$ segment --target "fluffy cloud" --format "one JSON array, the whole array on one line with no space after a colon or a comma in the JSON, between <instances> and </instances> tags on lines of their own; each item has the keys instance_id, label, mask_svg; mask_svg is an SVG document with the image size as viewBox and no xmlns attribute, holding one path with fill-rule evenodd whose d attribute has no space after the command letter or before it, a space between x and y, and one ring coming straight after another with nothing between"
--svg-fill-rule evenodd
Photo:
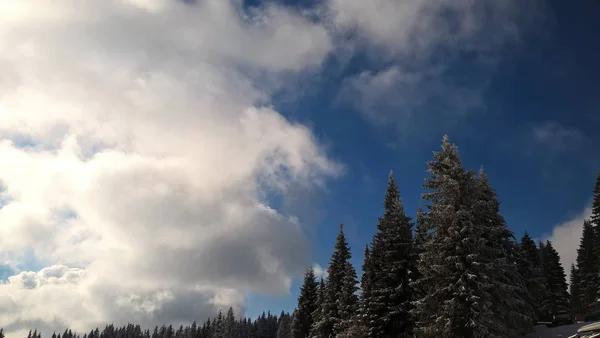
<instances>
[{"instance_id":1,"label":"fluffy cloud","mask_svg":"<svg viewBox=\"0 0 600 338\"><path fill-rule=\"evenodd\" d=\"M341 166L330 160L306 127L288 121L268 105L272 83L257 83L256 73L272 79L318 68L332 48L328 30L293 11L273 4L246 12L237 1L207 0L193 4L163 0L68 1L58 6L54 1L1 1L0 66L5 72L0 78L0 179L3 185L0 214L0 257L23 257L31 252L44 269L17 273L0 286L0 320L10 337L33 325L46 333L69 326L81 332L107 322L138 322L142 324L182 323L214 314L216 308L231 305L241 311L246 292L286 292L292 276L301 274L309 259L303 230L295 217L270 208L264 196L285 193L299 186L317 185L341 172Z\"/></svg>"},{"instance_id":2,"label":"fluffy cloud","mask_svg":"<svg viewBox=\"0 0 600 338\"><path fill-rule=\"evenodd\" d=\"M331 0L330 7L337 27L353 32L360 44L368 49L367 58L374 61L372 70L358 72L354 77L347 80L339 96L339 101L350 105L365 115L367 119L379 125L393 125L399 127L404 135L417 125L426 125L430 129L441 120L446 130L449 123L455 123L457 118L485 109L483 91L488 81L485 75L493 72L496 64L503 56L504 47L517 42L538 18L540 11L535 2L524 4L513 0L488 2L468 0L448 1L430 1L426 0L408 1L384 0L369 1L353 0Z\"/></svg>"},{"instance_id":3,"label":"fluffy cloud","mask_svg":"<svg viewBox=\"0 0 600 338\"><path fill-rule=\"evenodd\" d=\"M569 281L571 264L576 262L577 255L577 251L582 233L583 224L585 219L590 219L592 211L591 206L586 208L583 212L577 215L571 219L555 226L550 235L544 237L542 240L550 240L560 256L562 265L567 276L567 281Z\"/></svg>"}]
</instances>

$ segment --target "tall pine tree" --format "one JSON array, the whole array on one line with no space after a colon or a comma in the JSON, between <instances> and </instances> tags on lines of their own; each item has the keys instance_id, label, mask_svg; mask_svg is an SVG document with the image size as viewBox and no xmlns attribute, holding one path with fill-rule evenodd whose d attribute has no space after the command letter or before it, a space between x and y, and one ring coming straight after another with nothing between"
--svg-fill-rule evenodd
<instances>
[{"instance_id":1,"label":"tall pine tree","mask_svg":"<svg viewBox=\"0 0 600 338\"><path fill-rule=\"evenodd\" d=\"M583 313L581 301L582 299L582 293L581 286L580 273L579 269L574 265L576 264L571 264L570 277L570 286L569 284L570 290L569 292L570 294L571 314L573 318L576 318Z\"/></svg>"},{"instance_id":2,"label":"tall pine tree","mask_svg":"<svg viewBox=\"0 0 600 338\"><path fill-rule=\"evenodd\" d=\"M529 297L528 301L533 313L533 321L535 322L540 320L540 313L541 303L544 298L545 293L544 288L544 281L542 267L540 259L540 254L537 245L526 231L521 240L520 244L521 260L519 265L519 269L525 281L526 288L527 288Z\"/></svg>"},{"instance_id":3,"label":"tall pine tree","mask_svg":"<svg viewBox=\"0 0 600 338\"><path fill-rule=\"evenodd\" d=\"M293 333L294 338L304 338L308 337L312 326L314 322L314 313L317 309L318 305L318 291L319 285L316 279L314 269L312 268L307 269L304 276L304 280L300 290L300 294L298 298L298 305L297 310L294 316Z\"/></svg>"},{"instance_id":4,"label":"tall pine tree","mask_svg":"<svg viewBox=\"0 0 600 338\"><path fill-rule=\"evenodd\" d=\"M476 222L485 240L481 249L483 259L490 262L492 268L490 272L492 286L491 290L495 323L490 328L490 335L505 337L520 336L532 330L532 309L527 301L529 297L525 281L519 270L518 263L521 259L513 234L507 227L504 219L500 213L500 203L495 192L482 168L476 179L475 205L473 207Z\"/></svg>"},{"instance_id":5,"label":"tall pine tree","mask_svg":"<svg viewBox=\"0 0 600 338\"><path fill-rule=\"evenodd\" d=\"M323 323L324 323L323 319L325 304L325 280L321 277L319 283L317 301L317 307L313 314L313 324L310 331L310 337L323 337Z\"/></svg>"},{"instance_id":6,"label":"tall pine tree","mask_svg":"<svg viewBox=\"0 0 600 338\"><path fill-rule=\"evenodd\" d=\"M295 337L292 331L293 323L292 324L293 319L287 314L282 311L279 317L277 327L276 338L290 338ZM303 337L308 337L308 335L307 335Z\"/></svg>"},{"instance_id":7,"label":"tall pine tree","mask_svg":"<svg viewBox=\"0 0 600 338\"><path fill-rule=\"evenodd\" d=\"M596 294L597 287L596 282L598 278L596 270L597 263L596 262L597 258L595 254L596 236L592 223L588 220L584 220L582 235L577 253L576 265L578 274L575 280L576 283L575 288L578 292L576 302L573 306L576 306L577 314L587 317L591 315L594 311Z\"/></svg>"},{"instance_id":8,"label":"tall pine tree","mask_svg":"<svg viewBox=\"0 0 600 338\"><path fill-rule=\"evenodd\" d=\"M545 279L545 283L544 287L546 291L546 295L541 304L541 312L547 316L546 320L554 320L555 316L570 313L569 296L567 289L566 275L560 261L559 253L553 247L551 242L547 241L540 249L541 253L543 271Z\"/></svg>"},{"instance_id":9,"label":"tall pine tree","mask_svg":"<svg viewBox=\"0 0 600 338\"><path fill-rule=\"evenodd\" d=\"M370 251L368 245L365 248L364 258L364 262L362 267L361 286L361 290L359 302L359 315L360 325L365 328L367 328L369 319L369 302L371 299L371 292L373 281L373 265L371 264Z\"/></svg>"},{"instance_id":10,"label":"tall pine tree","mask_svg":"<svg viewBox=\"0 0 600 338\"><path fill-rule=\"evenodd\" d=\"M426 242L432 238L426 227L425 217L426 217L425 213L421 207L419 207L416 216L416 230L414 234L413 249L413 265L411 273L411 285L413 293L413 300L419 299L424 296L423 288L420 284L421 276L418 265L421 253L423 254ZM415 315L415 310L413 306L411 313L413 321L418 319Z\"/></svg>"},{"instance_id":11,"label":"tall pine tree","mask_svg":"<svg viewBox=\"0 0 600 338\"><path fill-rule=\"evenodd\" d=\"M477 218L474 209L478 183L474 173L463 168L457 148L445 135L441 151L434 153L434 160L429 163L430 176L426 180L425 188L429 191L423 196L429 203L429 211L426 219L427 227L433 230L433 238L426 242L421 253L418 267L422 276L418 284L424 293L415 303L418 320L415 335L419 337L461 337L470 338L489 337L491 333L498 331L492 308L492 280L494 265L491 259L491 253L486 250L485 228L477 224Z\"/></svg>"},{"instance_id":12,"label":"tall pine tree","mask_svg":"<svg viewBox=\"0 0 600 338\"><path fill-rule=\"evenodd\" d=\"M340 230L337 236L334 251L331 257L328 269L328 276L321 305L319 320L313 324L313 332L316 337L323 338L335 337L339 333L341 333L344 328L355 316L358 306L358 298L356 294L357 286L357 280L356 273L350 262L351 257L351 253L343 231L343 225L340 225Z\"/></svg>"},{"instance_id":13,"label":"tall pine tree","mask_svg":"<svg viewBox=\"0 0 600 338\"><path fill-rule=\"evenodd\" d=\"M379 220L371 246L370 258L373 272L371 288L367 306L368 319L367 324L369 337L400 337L412 335L412 320L410 315L412 290L410 283L410 272L412 268L413 253L412 248L412 219L406 215L401 200L399 190L391 172L388 179L388 185L384 201L384 214Z\"/></svg>"}]
</instances>

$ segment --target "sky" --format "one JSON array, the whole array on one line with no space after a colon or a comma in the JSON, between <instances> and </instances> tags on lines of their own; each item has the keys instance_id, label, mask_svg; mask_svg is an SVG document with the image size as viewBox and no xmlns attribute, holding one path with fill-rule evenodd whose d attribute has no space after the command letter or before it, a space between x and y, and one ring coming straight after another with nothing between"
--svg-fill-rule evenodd
<instances>
[{"instance_id":1,"label":"sky","mask_svg":"<svg viewBox=\"0 0 600 338\"><path fill-rule=\"evenodd\" d=\"M526 231L538 240L552 240L567 268L574 259L584 217L589 217L592 191L600 165L599 147L600 103L598 88L600 45L594 33L600 30L597 1L575 1L374 0L268 1L216 0L93 0L87 1L7 0L0 2L0 233L0 321L10 338L34 327L46 334L69 327L84 332L107 323L182 324L214 315L218 309L232 306L238 314L255 316L264 310L293 311L302 274L308 266L326 269L339 223L343 223L357 270L381 214L388 174L393 170L408 214L416 214L427 164L446 133L458 147L466 167L486 170L502 201L502 213L518 238Z\"/></svg>"}]
</instances>

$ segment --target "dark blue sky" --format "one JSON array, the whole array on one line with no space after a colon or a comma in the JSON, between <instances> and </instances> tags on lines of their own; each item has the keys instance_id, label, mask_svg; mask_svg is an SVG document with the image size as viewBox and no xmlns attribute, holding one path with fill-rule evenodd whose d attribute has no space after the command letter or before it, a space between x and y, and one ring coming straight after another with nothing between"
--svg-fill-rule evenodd
<instances>
[{"instance_id":1,"label":"dark blue sky","mask_svg":"<svg viewBox=\"0 0 600 338\"><path fill-rule=\"evenodd\" d=\"M349 79L364 71L377 72L407 60L374 60L364 52L342 62L334 57L329 60L321 74L307 77L301 86L301 98L288 99L289 93L282 93L276 108L290 119L307 124L328 147L330 155L347 166L347 174L327 186L327 191L318 193L314 220L317 231L312 233L314 262L326 267L339 223L345 223L348 238L353 250L355 267L360 270L364 246L369 242L382 209L382 201L389 171L394 170L407 211L413 216L420 202L421 186L426 175L426 163L439 147L442 135L447 134L458 145L465 165L475 169L484 166L503 203L502 212L511 228L519 238L525 230L538 239L552 232L553 227L580 214L588 204L600 163L600 80L600 41L597 35L600 30L600 3L594 0L541 2L534 8L522 8L518 39L495 49L489 56L488 51L452 46L441 48L427 62L434 66L443 65L444 71L433 73L434 79L396 87L377 98L385 103L372 106L387 117L384 123L374 122L354 104L340 101L340 94ZM292 309L297 293L297 280L290 296L271 299L251 296L247 305L250 316L263 309ZM424 95L423 104L407 105L392 98L405 99L407 95ZM475 92L477 97L475 105L463 105L474 96L462 94ZM406 109L414 109L410 120L398 116L406 116ZM492 31L483 31L481 38L485 39Z\"/></svg>"}]
</instances>

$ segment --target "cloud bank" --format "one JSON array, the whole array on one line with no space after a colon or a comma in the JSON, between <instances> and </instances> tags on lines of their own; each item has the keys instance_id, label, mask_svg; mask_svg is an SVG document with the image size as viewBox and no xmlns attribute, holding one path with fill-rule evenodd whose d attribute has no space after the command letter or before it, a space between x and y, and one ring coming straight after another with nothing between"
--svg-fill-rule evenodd
<instances>
[{"instance_id":1,"label":"cloud bank","mask_svg":"<svg viewBox=\"0 0 600 338\"><path fill-rule=\"evenodd\" d=\"M288 292L292 276L300 275L310 260L307 240L297 219L269 207L266 195L283 195L293 186L319 184L341 173L341 166L329 158L307 127L289 122L269 105L270 89L247 74L264 73L273 78L318 69L333 46L327 30L296 12L275 4L247 12L236 1L201 1L193 5L163 0L68 1L58 6L54 1L6 1L0 3L0 39L2 76L0 82L0 172L3 206L0 210L0 257L7 259L32 254L43 270L19 272L0 286L0 321L11 338L34 326L47 334L68 326L80 332L105 323L138 322L143 325L188 322L215 314L216 308L233 306L240 312L247 292L274 293Z\"/></svg>"}]
</instances>

